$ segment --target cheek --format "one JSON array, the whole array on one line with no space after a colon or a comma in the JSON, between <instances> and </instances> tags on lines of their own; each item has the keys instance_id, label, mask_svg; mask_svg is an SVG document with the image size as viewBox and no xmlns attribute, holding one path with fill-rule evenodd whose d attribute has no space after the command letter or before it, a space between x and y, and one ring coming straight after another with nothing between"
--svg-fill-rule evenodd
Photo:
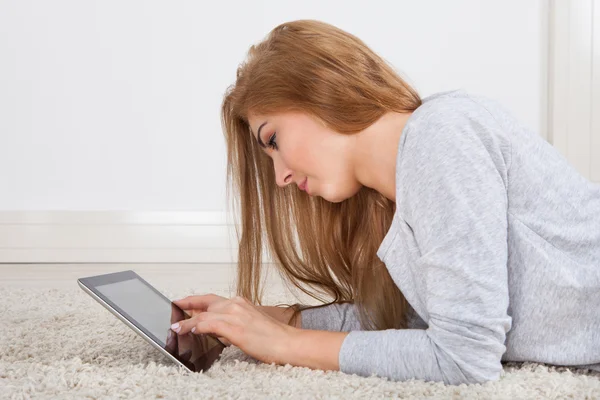
<instances>
[{"instance_id":1,"label":"cheek","mask_svg":"<svg viewBox=\"0 0 600 400\"><path fill-rule=\"evenodd\" d=\"M307 175L315 179L329 179L326 177L334 177L341 174L340 167L344 163L340 163L340 157L343 157L343 151L336 145L338 144L325 137L323 133L317 132L316 133L298 134L294 132L282 138L279 154L283 163L289 168L302 176ZM304 132L311 132L309 128Z\"/></svg>"},{"instance_id":2,"label":"cheek","mask_svg":"<svg viewBox=\"0 0 600 400\"><path fill-rule=\"evenodd\" d=\"M317 150L313 147L307 145L305 141L297 140L286 143L286 147L280 147L279 154L282 160L289 168L305 174L317 167L319 163L319 155Z\"/></svg>"}]
</instances>

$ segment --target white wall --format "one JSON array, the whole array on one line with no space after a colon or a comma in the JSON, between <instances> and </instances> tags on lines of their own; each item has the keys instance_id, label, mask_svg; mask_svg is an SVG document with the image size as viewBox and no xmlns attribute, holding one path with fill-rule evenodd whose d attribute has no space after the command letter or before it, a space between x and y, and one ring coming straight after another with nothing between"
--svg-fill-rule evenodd
<instances>
[{"instance_id":1,"label":"white wall","mask_svg":"<svg viewBox=\"0 0 600 400\"><path fill-rule=\"evenodd\" d=\"M0 211L51 210L225 211L225 147L219 119L219 108L225 88L234 82L236 69L251 44L262 39L274 26L288 20L307 18L321 19L357 35L404 74L423 95L459 87L500 100L526 123L545 137L546 130L546 1L486 1L475 0L401 1L286 1L176 1L56 0L52 1L0 0Z\"/></svg>"},{"instance_id":2,"label":"white wall","mask_svg":"<svg viewBox=\"0 0 600 400\"><path fill-rule=\"evenodd\" d=\"M234 82L236 70L250 45L259 41L275 26L285 21L308 18L323 20L355 34L391 63L424 96L441 91L461 88L499 100L527 125L547 138L548 1L544 0L362 1L233 1L222 2L182 1L0 0L0 217L0 262L237 262L237 244L225 213L225 146L221 130L219 109L225 89Z\"/></svg>"}]
</instances>

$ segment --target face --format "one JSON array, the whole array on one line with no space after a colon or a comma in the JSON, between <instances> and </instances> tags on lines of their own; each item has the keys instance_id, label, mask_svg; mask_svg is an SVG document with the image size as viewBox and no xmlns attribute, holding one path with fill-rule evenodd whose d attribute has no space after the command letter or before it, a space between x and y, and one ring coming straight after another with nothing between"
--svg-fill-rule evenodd
<instances>
[{"instance_id":1,"label":"face","mask_svg":"<svg viewBox=\"0 0 600 400\"><path fill-rule=\"evenodd\" d=\"M326 128L318 120L307 114L298 112L287 112L277 114L261 115L249 114L249 121L251 132L256 141L259 135L266 148L259 147L272 159L277 184L281 187L292 184L299 185L307 178L306 190L309 195L313 196L318 195L331 202L340 202L356 194L362 186L356 179L352 168L351 155L353 136L341 134Z\"/></svg>"}]
</instances>

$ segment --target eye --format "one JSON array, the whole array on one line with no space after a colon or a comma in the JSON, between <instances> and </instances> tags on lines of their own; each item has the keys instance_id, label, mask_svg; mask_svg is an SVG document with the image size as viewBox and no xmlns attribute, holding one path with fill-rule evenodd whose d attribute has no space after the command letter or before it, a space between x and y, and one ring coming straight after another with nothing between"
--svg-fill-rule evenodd
<instances>
[{"instance_id":1,"label":"eye","mask_svg":"<svg viewBox=\"0 0 600 400\"><path fill-rule=\"evenodd\" d=\"M278 150L277 144L275 140L276 138L276 131L271 137L268 142L267 145L275 150Z\"/></svg>"}]
</instances>

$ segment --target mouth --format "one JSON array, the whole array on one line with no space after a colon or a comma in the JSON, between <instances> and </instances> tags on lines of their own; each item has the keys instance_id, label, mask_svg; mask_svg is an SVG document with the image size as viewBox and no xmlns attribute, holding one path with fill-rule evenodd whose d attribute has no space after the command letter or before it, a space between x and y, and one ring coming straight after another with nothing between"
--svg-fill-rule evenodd
<instances>
[{"instance_id":1,"label":"mouth","mask_svg":"<svg viewBox=\"0 0 600 400\"><path fill-rule=\"evenodd\" d=\"M306 191L307 179L308 179L307 176L299 186L300 189L304 191Z\"/></svg>"}]
</instances>

